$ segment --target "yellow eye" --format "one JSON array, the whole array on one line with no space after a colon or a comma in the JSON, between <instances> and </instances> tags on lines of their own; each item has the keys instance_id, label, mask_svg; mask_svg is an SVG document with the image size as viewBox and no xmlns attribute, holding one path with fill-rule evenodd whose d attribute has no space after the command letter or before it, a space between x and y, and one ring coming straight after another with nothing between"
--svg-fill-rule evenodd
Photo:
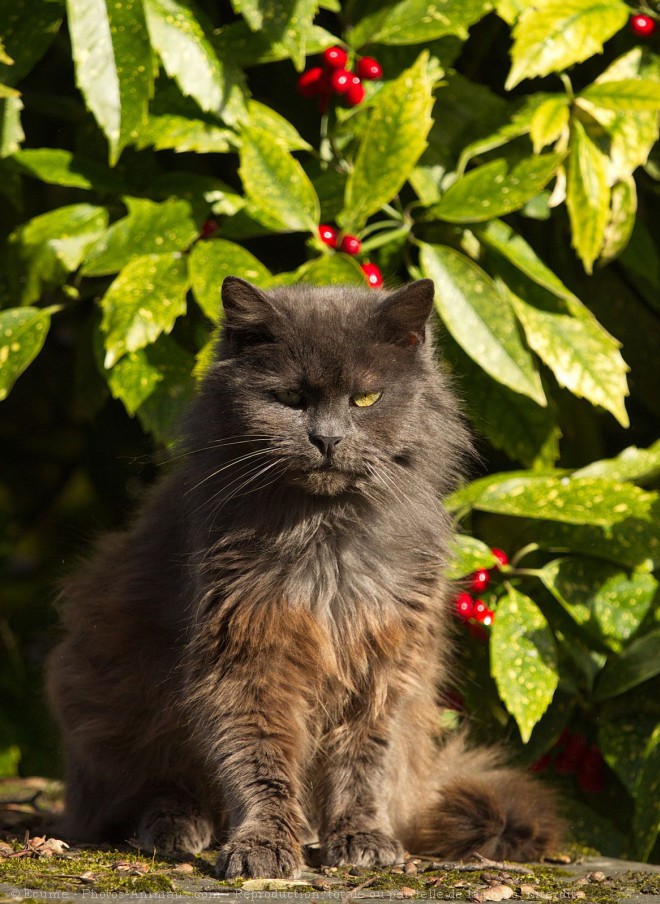
<instances>
[{"instance_id":1,"label":"yellow eye","mask_svg":"<svg viewBox=\"0 0 660 904\"><path fill-rule=\"evenodd\" d=\"M303 400L303 393L291 390L285 390L283 391L276 391L274 394L276 398L281 404L293 407L299 406Z\"/></svg>"},{"instance_id":2,"label":"yellow eye","mask_svg":"<svg viewBox=\"0 0 660 904\"><path fill-rule=\"evenodd\" d=\"M351 399L352 403L358 407L369 407L374 405L382 396L382 391L377 391L373 392L361 393L352 396Z\"/></svg>"}]
</instances>

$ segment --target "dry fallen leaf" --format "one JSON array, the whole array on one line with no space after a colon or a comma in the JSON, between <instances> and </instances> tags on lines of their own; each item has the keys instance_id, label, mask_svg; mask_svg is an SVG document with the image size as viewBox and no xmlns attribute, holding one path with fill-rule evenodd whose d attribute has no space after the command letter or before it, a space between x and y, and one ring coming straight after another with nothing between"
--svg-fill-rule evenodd
<instances>
[{"instance_id":1,"label":"dry fallen leaf","mask_svg":"<svg viewBox=\"0 0 660 904\"><path fill-rule=\"evenodd\" d=\"M405 899L409 899L415 897L417 893L413 888L403 886L400 890L401 897Z\"/></svg>"},{"instance_id":2,"label":"dry fallen leaf","mask_svg":"<svg viewBox=\"0 0 660 904\"><path fill-rule=\"evenodd\" d=\"M174 869L175 872L190 874L194 873L194 868L192 864L185 862L177 865Z\"/></svg>"}]
</instances>

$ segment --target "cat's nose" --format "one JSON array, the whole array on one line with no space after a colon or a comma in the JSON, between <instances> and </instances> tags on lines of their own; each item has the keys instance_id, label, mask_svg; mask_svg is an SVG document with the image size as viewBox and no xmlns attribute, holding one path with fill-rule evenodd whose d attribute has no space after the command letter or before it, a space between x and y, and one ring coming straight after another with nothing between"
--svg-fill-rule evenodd
<instances>
[{"instance_id":1,"label":"cat's nose","mask_svg":"<svg viewBox=\"0 0 660 904\"><path fill-rule=\"evenodd\" d=\"M330 459L334 453L336 448L343 438L342 436L327 436L310 433L309 436L310 442L318 448L326 458Z\"/></svg>"}]
</instances>

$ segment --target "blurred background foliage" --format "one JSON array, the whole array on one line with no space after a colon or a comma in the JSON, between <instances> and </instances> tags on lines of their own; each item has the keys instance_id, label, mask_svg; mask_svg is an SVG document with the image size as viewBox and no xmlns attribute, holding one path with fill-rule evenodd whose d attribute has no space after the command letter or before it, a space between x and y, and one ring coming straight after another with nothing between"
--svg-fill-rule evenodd
<instances>
[{"instance_id":1,"label":"blurred background foliage","mask_svg":"<svg viewBox=\"0 0 660 904\"><path fill-rule=\"evenodd\" d=\"M0 0L0 516L3 520L0 619L0 774L60 775L59 746L42 698L42 664L56 636L55 587L100 530L120 526L169 457L177 418L207 360L210 340L220 321L219 288L223 275L236 274L264 286L297 282L390 285L423 275L434 278L442 360L453 377L477 436L480 465L448 502L461 530L454 567L459 604L456 617L463 664L462 692L446 700L449 723L469 717L477 737L506 742L516 757L563 787L575 836L606 853L659 861L660 661L658 473L660 469L658 369L660 282L657 137L660 90L658 6L611 0L301 0L117 0Z\"/></svg>"}]
</instances>

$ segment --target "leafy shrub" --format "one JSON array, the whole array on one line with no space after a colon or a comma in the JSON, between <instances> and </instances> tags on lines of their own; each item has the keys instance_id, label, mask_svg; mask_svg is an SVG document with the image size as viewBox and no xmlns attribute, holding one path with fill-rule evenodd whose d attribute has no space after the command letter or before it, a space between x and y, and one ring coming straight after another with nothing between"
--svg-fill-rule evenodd
<instances>
[{"instance_id":1,"label":"leafy shrub","mask_svg":"<svg viewBox=\"0 0 660 904\"><path fill-rule=\"evenodd\" d=\"M48 643L53 585L92 529L117 522L173 439L174 424L208 358L212 335L220 320L219 284L226 273L266 286L294 283L389 283L422 275L435 279L442 352L476 430L486 474L456 491L449 504L462 528L453 573L468 586L472 572L489 568L483 599L489 618L465 620L463 698L450 705L469 710L478 735L504 739L520 758L565 783L577 836L610 853L657 858L660 684L660 622L656 576L660 548L657 362L660 267L657 246L657 142L660 76L652 9L628 26L633 9L621 0L353 0L231 0L233 4L180 0L0 0L0 191L4 197L0 275L0 395L2 401L0 509L7 524L0 672L6 712L0 715L0 769L56 770L35 676ZM343 94L332 94L317 54L335 45L347 51L346 65L384 75ZM495 569L494 546L506 549L511 562Z\"/></svg>"}]
</instances>

